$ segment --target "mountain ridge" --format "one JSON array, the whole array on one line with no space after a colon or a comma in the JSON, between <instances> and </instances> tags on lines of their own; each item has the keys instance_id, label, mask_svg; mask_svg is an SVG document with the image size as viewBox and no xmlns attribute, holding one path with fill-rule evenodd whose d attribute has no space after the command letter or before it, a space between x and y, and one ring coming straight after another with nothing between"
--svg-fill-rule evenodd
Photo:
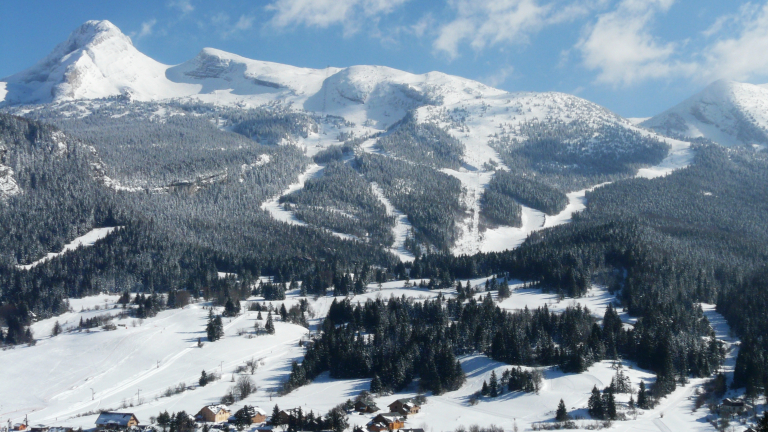
<instances>
[{"instance_id":1,"label":"mountain ridge","mask_svg":"<svg viewBox=\"0 0 768 432\"><path fill-rule=\"evenodd\" d=\"M666 135L708 139L725 146L748 145L754 144L761 145L768 145L768 88L764 85L757 85L725 80L719 80L709 85L703 90L664 112L640 123L640 125Z\"/></svg>"}]
</instances>

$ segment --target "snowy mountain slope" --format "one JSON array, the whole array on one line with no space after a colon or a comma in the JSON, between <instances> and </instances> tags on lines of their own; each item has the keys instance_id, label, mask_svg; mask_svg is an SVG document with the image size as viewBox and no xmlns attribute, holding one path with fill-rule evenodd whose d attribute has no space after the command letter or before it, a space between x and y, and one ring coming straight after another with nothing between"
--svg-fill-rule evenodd
<instances>
[{"instance_id":1,"label":"snowy mountain slope","mask_svg":"<svg viewBox=\"0 0 768 432\"><path fill-rule=\"evenodd\" d=\"M173 82L187 84L200 87L196 94L213 94L216 98L221 90L222 102L226 104L229 99L224 95L228 94L235 99L246 97L257 104L279 99L301 103L306 97L319 91L325 78L338 72L340 68L314 69L289 66L270 62L253 60L213 48L204 48L196 57L186 62L168 69L165 75Z\"/></svg>"},{"instance_id":2,"label":"snowy mountain slope","mask_svg":"<svg viewBox=\"0 0 768 432\"><path fill-rule=\"evenodd\" d=\"M668 110L641 123L645 127L663 134L676 136L703 137L726 146L761 144L768 144L768 87L722 80L713 83L697 94Z\"/></svg>"},{"instance_id":3,"label":"snowy mountain slope","mask_svg":"<svg viewBox=\"0 0 768 432\"><path fill-rule=\"evenodd\" d=\"M176 66L166 66L142 54L133 47L129 38L108 21L88 21L37 65L0 83L0 104L11 105L53 102L53 107L91 100L93 107L79 107L76 115L81 116L110 103L99 98L119 95L130 96L130 100L155 101L169 107L156 112L158 121L177 112L169 103L207 103L229 109L271 107L312 114L315 124L305 136L283 141L303 147L310 156L350 138L370 137L394 127L411 111L419 123L433 123L444 128L464 145L461 169L444 171L460 180L467 191L463 194L468 213L457 218L462 238L454 251L468 254L480 250L483 238L478 226L481 196L495 169L511 169L522 173L532 169L528 161L518 166L513 149L522 146L542 131L555 131L573 158L565 163L544 161L569 175L591 158L620 157L638 152L638 142L644 140L669 141L655 133L642 129L604 108L578 97L560 93L508 93L471 80L435 72L414 74L382 66L354 66L342 68L309 69L250 59L212 48L204 48L195 58ZM568 186L566 191L580 190L608 179L582 179ZM627 170L622 161L617 171Z\"/></svg>"},{"instance_id":4,"label":"snowy mountain slope","mask_svg":"<svg viewBox=\"0 0 768 432\"><path fill-rule=\"evenodd\" d=\"M129 37L125 36L119 29L108 21L88 21L72 33L67 40L59 45L46 57L29 69L2 79L0 95L6 104L46 103L63 100L104 98L110 96L123 95L142 100L176 97L197 92L200 86L172 82L165 77L166 66L139 52L133 45Z\"/></svg>"}]
</instances>

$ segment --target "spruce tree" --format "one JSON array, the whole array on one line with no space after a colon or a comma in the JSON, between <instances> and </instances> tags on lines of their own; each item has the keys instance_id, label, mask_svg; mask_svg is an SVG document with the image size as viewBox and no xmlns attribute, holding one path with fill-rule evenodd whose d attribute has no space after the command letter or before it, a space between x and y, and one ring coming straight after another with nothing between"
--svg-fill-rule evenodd
<instances>
[{"instance_id":1,"label":"spruce tree","mask_svg":"<svg viewBox=\"0 0 768 432\"><path fill-rule=\"evenodd\" d=\"M481 390L481 394L484 396L488 396L489 392L489 388L487 383L484 379Z\"/></svg>"},{"instance_id":2,"label":"spruce tree","mask_svg":"<svg viewBox=\"0 0 768 432\"><path fill-rule=\"evenodd\" d=\"M639 408L646 409L648 405L647 398L646 389L645 385L643 381L641 381L639 387L637 398L637 405Z\"/></svg>"},{"instance_id":3,"label":"spruce tree","mask_svg":"<svg viewBox=\"0 0 768 432\"><path fill-rule=\"evenodd\" d=\"M217 316L214 320L214 326L216 334L216 340L221 339L224 335L224 329L222 320L221 316Z\"/></svg>"},{"instance_id":4,"label":"spruce tree","mask_svg":"<svg viewBox=\"0 0 768 432\"><path fill-rule=\"evenodd\" d=\"M610 386L604 390L603 399L603 413L604 417L610 420L615 420L617 416L617 412L614 393L612 388Z\"/></svg>"},{"instance_id":5,"label":"spruce tree","mask_svg":"<svg viewBox=\"0 0 768 432\"><path fill-rule=\"evenodd\" d=\"M62 330L61 326L58 321L56 321L52 330L52 336L54 336L54 337L58 335L62 332ZM2 339L2 335L0 333L0 340Z\"/></svg>"},{"instance_id":6,"label":"spruce tree","mask_svg":"<svg viewBox=\"0 0 768 432\"><path fill-rule=\"evenodd\" d=\"M279 417L280 410L277 404L276 404L273 409L271 418L271 422L273 426L278 426L282 424L280 420L280 415Z\"/></svg>"},{"instance_id":7,"label":"spruce tree","mask_svg":"<svg viewBox=\"0 0 768 432\"><path fill-rule=\"evenodd\" d=\"M205 371L206 370L203 370L199 379L199 385L202 387L206 386L209 380L209 379Z\"/></svg>"},{"instance_id":8,"label":"spruce tree","mask_svg":"<svg viewBox=\"0 0 768 432\"><path fill-rule=\"evenodd\" d=\"M511 293L510 288L508 283L505 278L505 280L499 285L498 294L498 299L503 300L510 297Z\"/></svg>"},{"instance_id":9,"label":"spruce tree","mask_svg":"<svg viewBox=\"0 0 768 432\"><path fill-rule=\"evenodd\" d=\"M568 419L568 415L566 407L563 400L561 399L558 406L556 413L556 420L559 422L563 422L567 420Z\"/></svg>"},{"instance_id":10,"label":"spruce tree","mask_svg":"<svg viewBox=\"0 0 768 432\"><path fill-rule=\"evenodd\" d=\"M588 402L588 411L591 417L595 419L604 419L604 410L602 398L600 392L595 385L592 390L591 395Z\"/></svg>"},{"instance_id":11,"label":"spruce tree","mask_svg":"<svg viewBox=\"0 0 768 432\"><path fill-rule=\"evenodd\" d=\"M374 376L371 382L370 387L370 392L376 394L382 392L383 388L381 380L378 375L379 374L374 374Z\"/></svg>"},{"instance_id":12,"label":"spruce tree","mask_svg":"<svg viewBox=\"0 0 768 432\"><path fill-rule=\"evenodd\" d=\"M265 330L266 330L268 334L274 334L275 332L275 328L273 323L272 314L273 313L269 312L268 315L265 326Z\"/></svg>"},{"instance_id":13,"label":"spruce tree","mask_svg":"<svg viewBox=\"0 0 768 432\"><path fill-rule=\"evenodd\" d=\"M489 388L489 393L490 397L497 397L499 394L499 389L498 380L496 375L495 370L491 372Z\"/></svg>"}]
</instances>

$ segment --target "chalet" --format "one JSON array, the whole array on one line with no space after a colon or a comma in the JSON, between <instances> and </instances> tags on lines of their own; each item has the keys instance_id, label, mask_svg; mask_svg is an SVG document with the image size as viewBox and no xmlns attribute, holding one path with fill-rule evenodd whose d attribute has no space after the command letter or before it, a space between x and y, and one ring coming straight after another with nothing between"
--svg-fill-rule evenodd
<instances>
[{"instance_id":1,"label":"chalet","mask_svg":"<svg viewBox=\"0 0 768 432\"><path fill-rule=\"evenodd\" d=\"M135 415L131 413L107 412L102 412L98 417L95 423L96 423L97 430L123 430L128 429L139 424L139 422Z\"/></svg>"},{"instance_id":2,"label":"chalet","mask_svg":"<svg viewBox=\"0 0 768 432\"><path fill-rule=\"evenodd\" d=\"M361 413L374 413L380 410L372 401L362 400L358 400L360 401L355 402L354 407L355 411Z\"/></svg>"},{"instance_id":3,"label":"chalet","mask_svg":"<svg viewBox=\"0 0 768 432\"><path fill-rule=\"evenodd\" d=\"M15 431L22 431L27 430L27 426L28 427L25 423L16 423L15 425L14 423L12 430Z\"/></svg>"},{"instance_id":4,"label":"chalet","mask_svg":"<svg viewBox=\"0 0 768 432\"><path fill-rule=\"evenodd\" d=\"M747 404L743 400L727 398L723 400L720 406L720 412L721 416L728 416L733 415L740 414L748 409Z\"/></svg>"},{"instance_id":5,"label":"chalet","mask_svg":"<svg viewBox=\"0 0 768 432\"><path fill-rule=\"evenodd\" d=\"M262 424L266 422L267 417L266 412L257 407L249 406L245 406L240 410L236 414L229 417L228 422L231 423L235 423L236 415L245 409L247 415L250 419L250 424Z\"/></svg>"},{"instance_id":6,"label":"chalet","mask_svg":"<svg viewBox=\"0 0 768 432\"><path fill-rule=\"evenodd\" d=\"M28 429L31 432L48 432L50 428L41 424L39 424L34 426L33 426Z\"/></svg>"},{"instance_id":7,"label":"chalet","mask_svg":"<svg viewBox=\"0 0 768 432\"><path fill-rule=\"evenodd\" d=\"M227 422L230 416L231 416L231 412L223 405L210 405L202 408L195 416L195 420L199 422L212 422L216 423L223 422Z\"/></svg>"},{"instance_id":8,"label":"chalet","mask_svg":"<svg viewBox=\"0 0 768 432\"><path fill-rule=\"evenodd\" d=\"M375 417L366 425L369 432L377 432L398 430L404 427L405 419L402 415L396 412L392 412L384 414L379 414Z\"/></svg>"},{"instance_id":9,"label":"chalet","mask_svg":"<svg viewBox=\"0 0 768 432\"><path fill-rule=\"evenodd\" d=\"M280 410L278 414L277 413L278 418L282 424L288 424L291 418L297 418L299 414L300 408L291 408L293 409Z\"/></svg>"},{"instance_id":10,"label":"chalet","mask_svg":"<svg viewBox=\"0 0 768 432\"><path fill-rule=\"evenodd\" d=\"M416 414L420 411L420 406L414 399L410 398L403 399L399 399L389 405L390 412L395 412L405 416Z\"/></svg>"}]
</instances>

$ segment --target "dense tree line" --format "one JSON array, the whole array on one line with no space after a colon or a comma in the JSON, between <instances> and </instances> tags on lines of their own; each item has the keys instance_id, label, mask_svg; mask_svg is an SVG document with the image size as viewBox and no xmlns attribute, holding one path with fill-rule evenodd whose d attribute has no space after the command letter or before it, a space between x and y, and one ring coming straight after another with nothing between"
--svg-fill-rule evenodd
<instances>
[{"instance_id":1,"label":"dense tree line","mask_svg":"<svg viewBox=\"0 0 768 432\"><path fill-rule=\"evenodd\" d=\"M372 154L363 154L355 159L355 167L368 181L377 183L391 203L406 214L409 220L417 230L416 235L419 241L432 245L442 251L448 250L459 236L455 220L466 210L461 200L462 187L460 181L454 177L424 166L417 166L403 161Z\"/></svg>"},{"instance_id":2,"label":"dense tree line","mask_svg":"<svg viewBox=\"0 0 768 432\"><path fill-rule=\"evenodd\" d=\"M381 299L353 307L347 298L340 302L334 301L322 326L322 334L308 350L301 364L294 362L290 376L284 387L284 391L290 391L312 380L321 373L328 370L333 378L373 378L385 389L395 391L403 389L418 376L421 387L437 394L459 388L464 381L464 374L456 358L446 325L448 318L440 301L415 302L410 299L393 299L386 302Z\"/></svg>"},{"instance_id":3,"label":"dense tree line","mask_svg":"<svg viewBox=\"0 0 768 432\"><path fill-rule=\"evenodd\" d=\"M484 224L493 225L504 225L518 227L522 226L521 211L522 209L519 203L509 195L502 192L495 188L491 188L490 184L483 192L481 199L480 214Z\"/></svg>"},{"instance_id":4,"label":"dense tree line","mask_svg":"<svg viewBox=\"0 0 768 432\"><path fill-rule=\"evenodd\" d=\"M453 137L444 129L432 123L418 123L414 113L410 112L391 132L378 139L376 143L376 148L396 157L435 168L443 168L460 169L462 162L462 157L464 153L464 145L457 139Z\"/></svg>"},{"instance_id":5,"label":"dense tree line","mask_svg":"<svg viewBox=\"0 0 768 432\"><path fill-rule=\"evenodd\" d=\"M495 134L489 142L513 174L536 175L538 181L565 192L580 189L607 181L612 181L633 175L640 166L657 164L668 154L669 145L653 137L649 137L618 124L603 123L598 126L579 120L568 122L556 119L545 121L531 121L521 123L513 136L508 133Z\"/></svg>"},{"instance_id":6,"label":"dense tree line","mask_svg":"<svg viewBox=\"0 0 768 432\"><path fill-rule=\"evenodd\" d=\"M373 191L370 184L346 163L332 162L325 167L320 177L307 180L304 187L297 192L281 197L280 202L294 204L290 206L299 218L311 224L328 228L335 231L354 235L362 239L368 238L375 244L391 245L394 240L391 230L394 225L394 218L387 215L386 209Z\"/></svg>"},{"instance_id":7,"label":"dense tree line","mask_svg":"<svg viewBox=\"0 0 768 432\"><path fill-rule=\"evenodd\" d=\"M513 174L507 171L497 170L485 190L484 194L490 193L511 198L521 204L541 211L549 215L554 215L564 210L568 203L568 199L564 193L552 187L533 179Z\"/></svg>"}]
</instances>

